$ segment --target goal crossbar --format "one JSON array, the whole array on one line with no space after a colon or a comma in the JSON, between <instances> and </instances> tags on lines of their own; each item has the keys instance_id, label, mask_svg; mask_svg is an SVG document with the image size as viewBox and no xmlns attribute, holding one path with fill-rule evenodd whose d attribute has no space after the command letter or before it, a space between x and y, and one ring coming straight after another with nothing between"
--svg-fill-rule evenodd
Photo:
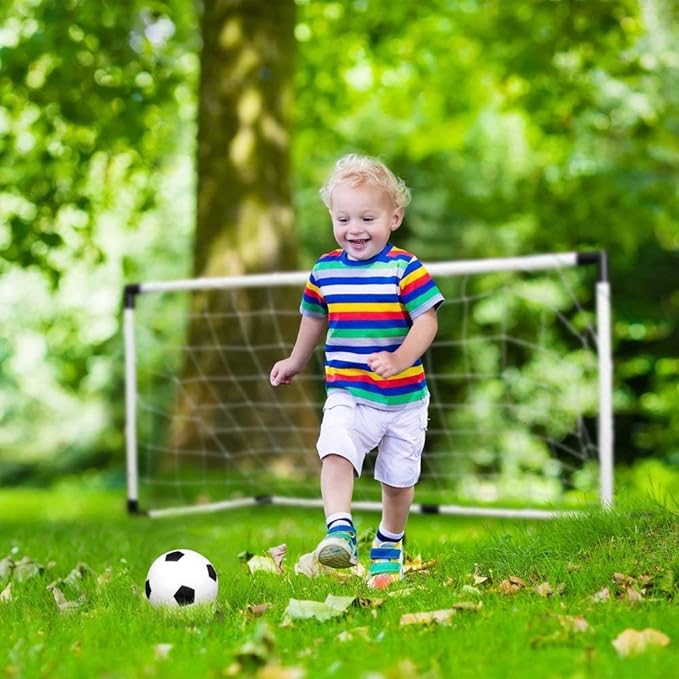
<instances>
[{"instance_id":1,"label":"goal crossbar","mask_svg":"<svg viewBox=\"0 0 679 679\"><path fill-rule=\"evenodd\" d=\"M199 291L304 285L308 277L308 272L297 271L260 274L145 282L126 285L124 291L125 402L126 416L125 432L126 452L127 506L131 513L144 513L154 518L259 505L276 505L318 508L323 506L321 499L283 496L273 494L165 508L142 508L139 503L138 448L137 431L137 358L135 342L135 303L138 295L155 293ZM598 397L597 440L599 471L599 502L607 509L613 504L613 432L610 288L608 280L606 252L601 251L591 252L571 252L513 257L426 263L426 267L433 276L460 276L484 273L511 272L536 272L585 265L597 266L595 338L598 368ZM414 513L512 518L547 519L573 514L572 510L467 506L455 504L416 504L411 508ZM379 502L357 501L352 505L355 510L374 511L382 510Z\"/></svg>"}]
</instances>

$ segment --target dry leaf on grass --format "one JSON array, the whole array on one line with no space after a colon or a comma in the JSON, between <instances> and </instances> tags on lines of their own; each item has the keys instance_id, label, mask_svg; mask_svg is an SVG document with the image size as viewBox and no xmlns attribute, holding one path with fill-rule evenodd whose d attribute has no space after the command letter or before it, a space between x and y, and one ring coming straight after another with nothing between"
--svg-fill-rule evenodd
<instances>
[{"instance_id":1,"label":"dry leaf on grass","mask_svg":"<svg viewBox=\"0 0 679 679\"><path fill-rule=\"evenodd\" d=\"M424 585L417 586L405 587L398 589L390 589L385 592L386 596L393 597L404 597L409 596L418 591L425 589Z\"/></svg>"},{"instance_id":2,"label":"dry leaf on grass","mask_svg":"<svg viewBox=\"0 0 679 679\"><path fill-rule=\"evenodd\" d=\"M413 572L418 572L430 569L437 564L437 560L433 559L425 562L422 561L422 557L418 554L417 556L411 557L407 554L406 555L403 570L404 573Z\"/></svg>"},{"instance_id":3,"label":"dry leaf on grass","mask_svg":"<svg viewBox=\"0 0 679 679\"><path fill-rule=\"evenodd\" d=\"M554 592L549 582L543 582L534 588L535 592L539 595L546 598L552 596Z\"/></svg>"},{"instance_id":4,"label":"dry leaf on grass","mask_svg":"<svg viewBox=\"0 0 679 679\"><path fill-rule=\"evenodd\" d=\"M578 616L562 615L558 617L559 622L564 629L569 632L578 633L585 632L591 629L589 624L583 616Z\"/></svg>"},{"instance_id":5,"label":"dry leaf on grass","mask_svg":"<svg viewBox=\"0 0 679 679\"><path fill-rule=\"evenodd\" d=\"M637 630L629 628L621 632L612 643L619 655L624 657L641 653L652 647L666 647L670 642L670 638L664 633L652 628L647 628L643 630Z\"/></svg>"},{"instance_id":6,"label":"dry leaf on grass","mask_svg":"<svg viewBox=\"0 0 679 679\"><path fill-rule=\"evenodd\" d=\"M55 601L60 611L67 612L81 607L85 600L85 596L80 596L76 601L70 601L66 599L62 591L53 583L46 588L51 591Z\"/></svg>"},{"instance_id":7,"label":"dry leaf on grass","mask_svg":"<svg viewBox=\"0 0 679 679\"><path fill-rule=\"evenodd\" d=\"M509 595L515 594L525 587L525 581L517 576L509 576L509 578L502 580L498 586L498 592L502 594Z\"/></svg>"},{"instance_id":8,"label":"dry leaf on grass","mask_svg":"<svg viewBox=\"0 0 679 679\"><path fill-rule=\"evenodd\" d=\"M599 591L594 594L590 596L590 600L595 603L602 603L610 600L610 592L607 586L603 586Z\"/></svg>"},{"instance_id":9,"label":"dry leaf on grass","mask_svg":"<svg viewBox=\"0 0 679 679\"><path fill-rule=\"evenodd\" d=\"M403 626L417 624L425 625L434 623L439 624L450 624L452 617L460 611L467 610L477 611L482 607L482 603L468 602L456 602L451 608L434 611L411 613L405 614L401 616L399 625Z\"/></svg>"},{"instance_id":10,"label":"dry leaf on grass","mask_svg":"<svg viewBox=\"0 0 679 679\"><path fill-rule=\"evenodd\" d=\"M244 612L247 616L252 618L261 617L265 612L273 607L273 604L267 602L255 605L249 604L246 608Z\"/></svg>"},{"instance_id":11,"label":"dry leaf on grass","mask_svg":"<svg viewBox=\"0 0 679 679\"><path fill-rule=\"evenodd\" d=\"M263 572L269 572L279 575L283 574L283 561L287 552L287 544L283 544L269 548L266 555L253 555L247 552L243 552L238 556L246 563L250 573Z\"/></svg>"},{"instance_id":12,"label":"dry leaf on grass","mask_svg":"<svg viewBox=\"0 0 679 679\"><path fill-rule=\"evenodd\" d=\"M38 576L44 572L45 568L42 564L35 562L28 556L24 556L18 561L13 561L11 564L11 574L13 579L19 582L23 582L32 578Z\"/></svg>"},{"instance_id":13,"label":"dry leaf on grass","mask_svg":"<svg viewBox=\"0 0 679 679\"><path fill-rule=\"evenodd\" d=\"M79 562L60 582L66 585L71 586L77 589L80 589L82 581L87 577L94 574L94 572L85 562Z\"/></svg>"},{"instance_id":14,"label":"dry leaf on grass","mask_svg":"<svg viewBox=\"0 0 679 679\"><path fill-rule=\"evenodd\" d=\"M348 609L354 602L356 598L349 596L336 596L329 593L324 602L309 600L300 600L291 598L284 613L284 623L297 619L307 619L314 618L322 622L341 615L345 614Z\"/></svg>"},{"instance_id":15,"label":"dry leaf on grass","mask_svg":"<svg viewBox=\"0 0 679 679\"><path fill-rule=\"evenodd\" d=\"M0 602L8 602L12 600L11 587L11 582L7 584L7 585L0 594Z\"/></svg>"},{"instance_id":16,"label":"dry leaf on grass","mask_svg":"<svg viewBox=\"0 0 679 679\"><path fill-rule=\"evenodd\" d=\"M436 623L437 624L449 624L453 616L457 614L456 609L444 609L435 611L422 612L403 614L400 619L400 626L404 626L416 624L425 625Z\"/></svg>"},{"instance_id":17,"label":"dry leaf on grass","mask_svg":"<svg viewBox=\"0 0 679 679\"><path fill-rule=\"evenodd\" d=\"M287 544L281 544L276 546L272 547L267 550L269 555L270 555L278 569L279 573L283 573L283 561L286 555L287 551Z\"/></svg>"},{"instance_id":18,"label":"dry leaf on grass","mask_svg":"<svg viewBox=\"0 0 679 679\"><path fill-rule=\"evenodd\" d=\"M289 667L285 667L275 663L270 663L260 668L255 675L257 679L303 679L306 675L306 671L304 668L295 666Z\"/></svg>"}]
</instances>

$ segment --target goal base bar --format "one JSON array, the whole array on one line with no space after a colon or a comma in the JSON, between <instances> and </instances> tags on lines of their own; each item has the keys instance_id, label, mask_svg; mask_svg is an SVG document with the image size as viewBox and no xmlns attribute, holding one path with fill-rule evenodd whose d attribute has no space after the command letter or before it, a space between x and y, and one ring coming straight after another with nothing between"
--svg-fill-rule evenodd
<instances>
[{"instance_id":1,"label":"goal base bar","mask_svg":"<svg viewBox=\"0 0 679 679\"><path fill-rule=\"evenodd\" d=\"M571 516L583 510L551 510L490 507L478 507L458 505L415 503L411 507L410 513L421 514L438 514L442 515L518 519L531 519L546 520ZM323 509L323 504L321 499L274 496L257 496L216 502L160 509L153 509L146 512L149 517L157 518L206 513L259 505L271 505ZM382 511L382 502L358 501L351 504L353 511Z\"/></svg>"}]
</instances>

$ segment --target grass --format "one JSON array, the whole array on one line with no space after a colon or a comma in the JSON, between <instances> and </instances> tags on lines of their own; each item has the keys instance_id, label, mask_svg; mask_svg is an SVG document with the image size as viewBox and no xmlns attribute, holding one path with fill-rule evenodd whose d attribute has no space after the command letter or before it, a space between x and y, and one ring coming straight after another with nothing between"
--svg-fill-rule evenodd
<instances>
[{"instance_id":1,"label":"grass","mask_svg":"<svg viewBox=\"0 0 679 679\"><path fill-rule=\"evenodd\" d=\"M122 492L66 485L50 490L5 490L0 498L0 558L10 554L15 562L25 555L46 567L43 572L24 581L0 574L0 592L11 579L11 601L0 601L0 671L9 677L219 677L232 676L376 678L411 677L673 677L679 664L679 523L674 513L653 505L550 522L511 522L414 515L409 522L409 552L438 562L429 570L408 574L405 596L387 597L379 608L351 608L346 615L324 622L304 620L281 626L289 598L323 600L329 594L375 598L360 580L342 583L327 577L312 579L292 573L296 558L313 548L323 525L319 512L268 507L176 519L151 520L124 514ZM176 547L188 547L207 555L220 573L220 590L216 606L172 613L152 609L143 598L144 577L155 556ZM651 648L636 656L620 657L611 643L624 629L659 629L671 639L669 647ZM250 572L237 556L244 550L259 554L284 541L288 546L284 576ZM445 609L460 601L482 602L479 611L459 611L448 625L399 625L402 614ZM90 569L80 583L60 585L68 600L83 598L81 606L66 612L59 610L47 585L68 575L81 562ZM624 595L624 581L614 582L614 572L629 576L633 592L642 588L644 576L653 578L637 604ZM583 616L591 628L587 632L568 632L562 625L563 616ZM526 582L516 593L503 595L501 583L513 576ZM253 618L243 613L249 604L273 604L261 617ZM357 515L359 534L375 527L376 515ZM546 598L536 593L534 587L547 581L558 592ZM611 600L595 603L591 596L608 586ZM489 578L472 591L472 573ZM161 644L172 645L166 657L155 648ZM108 572L108 580L97 585L97 576ZM344 642L340 633L349 631L353 639Z\"/></svg>"}]
</instances>

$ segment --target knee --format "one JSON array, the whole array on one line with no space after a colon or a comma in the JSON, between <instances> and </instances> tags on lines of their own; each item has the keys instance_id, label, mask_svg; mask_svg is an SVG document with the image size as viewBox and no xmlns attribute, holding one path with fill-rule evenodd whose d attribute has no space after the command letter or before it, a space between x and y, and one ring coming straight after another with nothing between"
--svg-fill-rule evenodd
<instances>
[{"instance_id":1,"label":"knee","mask_svg":"<svg viewBox=\"0 0 679 679\"><path fill-rule=\"evenodd\" d=\"M354 466L351 461L339 454L331 453L322 458L322 466L327 469L351 469L353 473Z\"/></svg>"},{"instance_id":2,"label":"knee","mask_svg":"<svg viewBox=\"0 0 679 679\"><path fill-rule=\"evenodd\" d=\"M390 498L394 498L394 499L403 497L404 498L412 496L414 493L414 486L400 487L392 486L382 482L383 493Z\"/></svg>"}]
</instances>

